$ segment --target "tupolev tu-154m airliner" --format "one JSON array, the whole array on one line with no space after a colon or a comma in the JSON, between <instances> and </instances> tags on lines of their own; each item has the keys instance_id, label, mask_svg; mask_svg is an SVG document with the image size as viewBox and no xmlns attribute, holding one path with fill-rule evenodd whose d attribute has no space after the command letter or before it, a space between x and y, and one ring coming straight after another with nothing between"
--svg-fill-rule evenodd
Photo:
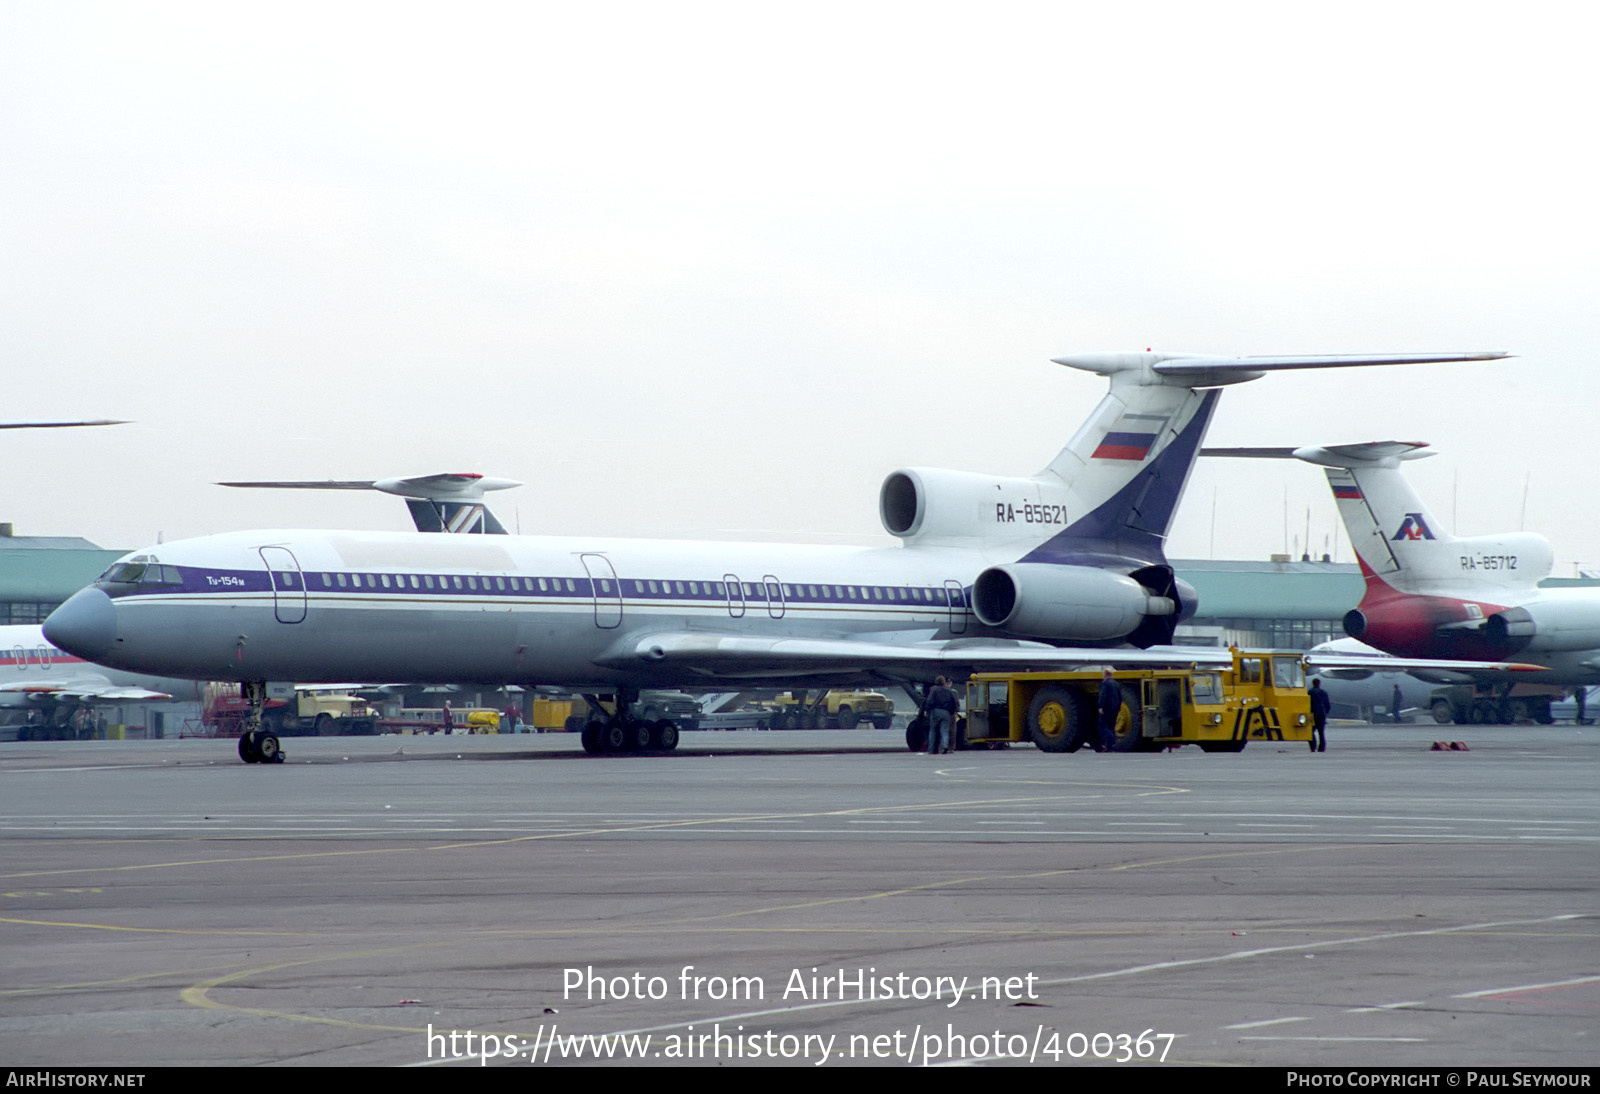
<instances>
[{"instance_id":1,"label":"tupolev tu-154m airliner","mask_svg":"<svg viewBox=\"0 0 1600 1094\"><path fill-rule=\"evenodd\" d=\"M463 682L561 686L590 694L598 714L583 736L589 751L671 750L679 737L671 722L638 723L627 712L640 687L826 687L861 682L919 684L941 674L1031 666L1224 660L1227 651L1166 649L1178 624L1196 610L1196 593L1173 574L1162 545L1223 387L1279 370L1498 359L1505 353L1257 357L1226 357L1146 352L1075 355L1055 360L1108 378L1109 391L1057 456L1032 477L1010 477L928 468L894 470L879 489L880 519L901 546L878 548L533 536L465 536L337 531L246 531L170 542L127 555L48 617L44 633L60 648L105 665L161 675L240 681L259 714L267 681ZM278 741L253 718L239 748L247 761L278 758Z\"/></svg>"}]
</instances>

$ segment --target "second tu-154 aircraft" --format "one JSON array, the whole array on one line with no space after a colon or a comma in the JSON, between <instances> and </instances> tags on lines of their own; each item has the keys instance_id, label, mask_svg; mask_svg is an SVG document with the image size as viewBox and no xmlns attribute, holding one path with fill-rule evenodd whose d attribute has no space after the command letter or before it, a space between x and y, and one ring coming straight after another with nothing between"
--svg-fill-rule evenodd
<instances>
[{"instance_id":1,"label":"second tu-154 aircraft","mask_svg":"<svg viewBox=\"0 0 1600 1094\"><path fill-rule=\"evenodd\" d=\"M48 617L44 633L61 648L104 665L164 675L240 681L259 707L267 681L475 682L493 685L553 685L614 697L613 711L584 732L590 751L675 748L678 730L669 723L636 724L627 712L639 688L717 686L821 687L861 682L915 683L984 669L1075 664L1225 660L1226 650L1155 651L1196 608L1195 592L1172 573L1163 543L1223 387L1279 370L1497 359L1506 353L1241 357L1143 352L1073 355L1056 362L1107 377L1110 389L1054 460L1035 475L1016 478L922 467L893 471L879 488L880 519L901 546L876 548L539 536L465 536L345 531L243 531L166 543L127 555ZM240 742L246 760L273 760L277 739L253 729Z\"/></svg>"}]
</instances>

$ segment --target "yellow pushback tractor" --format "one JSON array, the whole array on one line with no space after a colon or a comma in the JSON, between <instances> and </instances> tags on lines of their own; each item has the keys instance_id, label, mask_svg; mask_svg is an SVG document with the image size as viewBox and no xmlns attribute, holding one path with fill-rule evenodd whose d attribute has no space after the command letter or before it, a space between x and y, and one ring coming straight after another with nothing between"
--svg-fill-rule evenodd
<instances>
[{"instance_id":1,"label":"yellow pushback tractor","mask_svg":"<svg viewBox=\"0 0 1600 1094\"><path fill-rule=\"evenodd\" d=\"M1301 653L1233 650L1231 668L1187 667L1125 669L1112 672L1124 696L1112 747L1119 752L1152 751L1194 743L1206 752L1238 752L1250 742L1311 741L1311 714ZM991 748L1029 741L1045 752L1075 752L1098 738L1097 698L1103 673L1093 670L974 674L967 683L965 724L958 723L958 745L968 748ZM908 747L919 748L914 733L908 731Z\"/></svg>"}]
</instances>

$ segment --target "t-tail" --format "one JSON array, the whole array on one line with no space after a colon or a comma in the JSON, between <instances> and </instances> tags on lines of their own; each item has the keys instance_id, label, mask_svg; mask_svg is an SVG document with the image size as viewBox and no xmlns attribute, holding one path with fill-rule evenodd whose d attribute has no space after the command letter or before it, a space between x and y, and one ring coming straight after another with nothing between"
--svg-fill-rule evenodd
<instances>
[{"instance_id":1,"label":"t-tail","mask_svg":"<svg viewBox=\"0 0 1600 1094\"><path fill-rule=\"evenodd\" d=\"M506 530L482 501L485 492L520 486L520 482L486 477L477 473L441 473L430 475L371 480L269 481L219 483L224 486L246 488L343 490L374 490L399 496L405 499L417 531L429 533L459 533L506 534Z\"/></svg>"},{"instance_id":2,"label":"t-tail","mask_svg":"<svg viewBox=\"0 0 1600 1094\"><path fill-rule=\"evenodd\" d=\"M1298 459L1323 467L1361 568L1366 587L1361 603L1344 617L1346 634L1404 656L1439 656L1442 648L1454 656L1482 658L1502 657L1510 645L1503 631L1516 625L1503 607L1528 596L1553 567L1553 553L1544 537L1526 532L1461 538L1450 533L1416 493L1401 471L1401 463L1435 454L1420 442L1387 441L1344 445L1294 448L1206 449L1204 454Z\"/></svg>"},{"instance_id":3,"label":"t-tail","mask_svg":"<svg viewBox=\"0 0 1600 1094\"><path fill-rule=\"evenodd\" d=\"M880 512L885 528L908 545L977 548L994 561L973 582L973 613L987 626L1021 637L1079 641L1123 641L1142 646L1170 643L1176 627L1197 606L1193 590L1174 576L1163 546L1223 386L1249 381L1279 370L1499 359L1505 353L1259 357L1236 358L1147 352L1074 355L1055 359L1058 363L1106 376L1110 390L1060 453L1044 469L1029 477L1003 477L930 468L907 468L889 474L880 491ZM1026 420L1049 420L1043 413Z\"/></svg>"}]
</instances>

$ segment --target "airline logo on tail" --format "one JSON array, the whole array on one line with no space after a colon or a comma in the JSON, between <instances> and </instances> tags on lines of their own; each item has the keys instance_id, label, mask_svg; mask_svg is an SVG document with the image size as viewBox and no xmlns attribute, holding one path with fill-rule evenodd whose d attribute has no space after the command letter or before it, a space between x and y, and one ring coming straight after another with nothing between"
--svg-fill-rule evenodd
<instances>
[{"instance_id":1,"label":"airline logo on tail","mask_svg":"<svg viewBox=\"0 0 1600 1094\"><path fill-rule=\"evenodd\" d=\"M1413 512L1406 514L1403 522L1395 534L1391 537L1391 541L1407 540L1411 541L1426 540L1434 540L1435 536L1428 527L1422 514Z\"/></svg>"}]
</instances>

